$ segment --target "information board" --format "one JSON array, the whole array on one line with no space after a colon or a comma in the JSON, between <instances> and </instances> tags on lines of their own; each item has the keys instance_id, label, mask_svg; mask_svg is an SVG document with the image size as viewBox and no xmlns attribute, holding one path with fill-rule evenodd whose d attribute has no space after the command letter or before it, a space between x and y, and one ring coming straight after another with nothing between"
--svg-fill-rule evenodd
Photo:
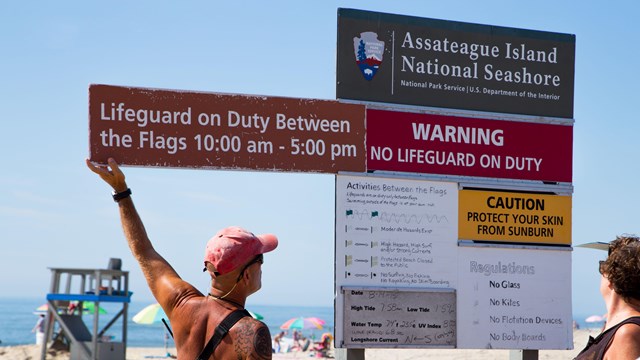
<instances>
[{"instance_id":1,"label":"information board","mask_svg":"<svg viewBox=\"0 0 640 360\"><path fill-rule=\"evenodd\" d=\"M573 349L571 283L571 249L545 250L488 247L460 246L459 251L459 284L457 288L458 300L458 348L513 349Z\"/></svg>"},{"instance_id":2,"label":"information board","mask_svg":"<svg viewBox=\"0 0 640 360\"><path fill-rule=\"evenodd\" d=\"M365 176L353 176L337 175L336 180L336 257L335 284L337 293L342 287L419 288L455 289L457 283L457 183L439 182ZM349 346L341 341L346 338L342 327L345 314L342 293L336 299L336 346ZM378 343L378 346L397 347L395 343ZM417 341L412 345L426 347L426 343ZM354 344L358 341L349 341L348 344Z\"/></svg>"},{"instance_id":3,"label":"information board","mask_svg":"<svg viewBox=\"0 0 640 360\"><path fill-rule=\"evenodd\" d=\"M562 240L568 236L564 227L570 224L570 197L551 195L472 190L458 190L458 184L402 178L338 175L336 179L336 304L336 346L350 348L407 346L416 348L433 346L432 338L413 338L413 325L436 323L425 320L430 311L420 314L420 308L439 308L442 301L431 294L437 290L455 292L456 312L453 344L445 335L445 345L461 348L544 349L568 349L572 347L571 306L571 248ZM491 209L481 211L474 206L486 206L489 199L491 206L504 206L493 211L510 221L524 214L534 223L534 215L538 215L541 224L543 215L566 216L564 224L553 230L559 242L548 245L483 243L459 241L458 222L467 222L467 212L488 215ZM377 312L397 307L398 319ZM535 205L544 208L544 213L529 213L522 210ZM415 313L416 323L407 322L406 313ZM393 320L398 320L398 327L406 324L409 329L396 329ZM533 243L544 241L534 236L527 241ZM509 196L520 198L507 203L504 198ZM467 240L479 240L471 235ZM385 291L399 293L390 296ZM373 293L363 290L373 288Z\"/></svg>"},{"instance_id":4,"label":"information board","mask_svg":"<svg viewBox=\"0 0 640 360\"><path fill-rule=\"evenodd\" d=\"M110 157L114 157L122 164L143 166L319 172L336 173L340 171L364 172L366 159L365 148L364 106L340 103L335 101L225 94L98 85L91 85L89 89L89 136L90 160L103 163Z\"/></svg>"},{"instance_id":5,"label":"information board","mask_svg":"<svg viewBox=\"0 0 640 360\"><path fill-rule=\"evenodd\" d=\"M575 35L415 17L350 9L338 9L337 81L336 94L338 98L400 104L567 118L573 118L575 45Z\"/></svg>"},{"instance_id":6,"label":"information board","mask_svg":"<svg viewBox=\"0 0 640 360\"><path fill-rule=\"evenodd\" d=\"M343 287L342 291L344 298L344 328L343 345L351 348L392 347L456 347L456 295L453 289L394 288L371 288Z\"/></svg>"},{"instance_id":7,"label":"information board","mask_svg":"<svg viewBox=\"0 0 640 360\"><path fill-rule=\"evenodd\" d=\"M336 182L336 285L385 286L409 286L454 288L457 280L455 269L457 254L457 184L453 183L370 177L344 176L338 175Z\"/></svg>"}]
</instances>

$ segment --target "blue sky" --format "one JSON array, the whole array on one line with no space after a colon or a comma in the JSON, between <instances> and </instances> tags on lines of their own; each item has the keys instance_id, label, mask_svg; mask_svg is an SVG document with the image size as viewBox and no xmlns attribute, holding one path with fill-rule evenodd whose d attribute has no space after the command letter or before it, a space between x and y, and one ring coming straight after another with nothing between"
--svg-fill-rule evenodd
<instances>
[{"instance_id":1,"label":"blue sky","mask_svg":"<svg viewBox=\"0 0 640 360\"><path fill-rule=\"evenodd\" d=\"M336 10L342 7L476 23L576 34L575 90L573 244L609 240L622 233L638 233L637 153L637 86L640 82L637 17L638 7L635 2L541 1L277 1L176 2L165 1L109 2L8 2L0 5L0 103L2 166L0 202L0 280L2 296L44 297L50 282L48 267L96 268L106 266L110 257L123 258L123 267L131 271L131 285L137 300L153 300L123 238L115 205L111 200L108 187L86 168L83 162L88 153L88 85L92 83L215 92L325 99L335 99ZM126 173L138 208L156 247L186 280L205 290L208 284L207 276L200 271L204 244L220 227L237 224L256 232L274 232L281 238L280 248L265 258L262 290L250 298L249 304L333 305L333 267L334 179L331 175L127 168ZM573 251L573 312L580 315L601 314L605 311L598 289L597 260L604 258L604 252L578 248Z\"/></svg>"}]
</instances>

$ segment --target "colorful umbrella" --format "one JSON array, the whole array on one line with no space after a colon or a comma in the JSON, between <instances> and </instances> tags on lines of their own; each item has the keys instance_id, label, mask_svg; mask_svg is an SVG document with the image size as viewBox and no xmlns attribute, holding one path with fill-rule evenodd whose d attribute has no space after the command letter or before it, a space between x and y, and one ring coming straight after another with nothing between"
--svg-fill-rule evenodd
<instances>
[{"instance_id":1,"label":"colorful umbrella","mask_svg":"<svg viewBox=\"0 0 640 360\"><path fill-rule=\"evenodd\" d=\"M135 322L141 324L151 324L161 322L163 318L167 318L166 314L158 303L156 303L147 306L135 315L132 319Z\"/></svg>"},{"instance_id":2,"label":"colorful umbrella","mask_svg":"<svg viewBox=\"0 0 640 360\"><path fill-rule=\"evenodd\" d=\"M247 310L251 316L255 319L259 320L263 320L265 318L260 314L256 313L249 310Z\"/></svg>"},{"instance_id":3,"label":"colorful umbrella","mask_svg":"<svg viewBox=\"0 0 640 360\"><path fill-rule=\"evenodd\" d=\"M37 310L35 310L33 313L35 315L46 315L46 314L48 310L48 304L44 304L35 309Z\"/></svg>"},{"instance_id":4,"label":"colorful umbrella","mask_svg":"<svg viewBox=\"0 0 640 360\"><path fill-rule=\"evenodd\" d=\"M321 325L325 325L326 322L323 320L319 318L315 317L308 317L310 318L306 318L312 321L314 321L320 324Z\"/></svg>"},{"instance_id":5,"label":"colorful umbrella","mask_svg":"<svg viewBox=\"0 0 640 360\"><path fill-rule=\"evenodd\" d=\"M156 303L147 306L143 309L133 316L132 320L138 324L142 324L149 325L161 322L164 322L166 329L173 338L173 335L167 323L162 320L164 319L168 319L164 311L158 303ZM171 357L176 358L169 353L168 348L168 343L169 337L165 333L164 340L164 344L166 353L166 357Z\"/></svg>"},{"instance_id":6,"label":"colorful umbrella","mask_svg":"<svg viewBox=\"0 0 640 360\"><path fill-rule=\"evenodd\" d=\"M83 314L93 314L95 311L95 302L83 302ZM48 310L48 304L43 304L37 308L34 314L45 314ZM107 314L107 312L103 307L98 307L99 314ZM73 305L69 308L72 310L76 307L78 302L76 301L70 303ZM58 312L62 312L65 310L58 307Z\"/></svg>"},{"instance_id":7,"label":"colorful umbrella","mask_svg":"<svg viewBox=\"0 0 640 360\"><path fill-rule=\"evenodd\" d=\"M601 322L605 321L605 317L597 315L591 315L585 319L585 322L590 323L594 323Z\"/></svg>"},{"instance_id":8,"label":"colorful umbrella","mask_svg":"<svg viewBox=\"0 0 640 360\"><path fill-rule=\"evenodd\" d=\"M83 302L83 314L95 314L96 308L95 302L88 301L84 301L86 302ZM99 306L98 307L98 313L101 314L107 314L107 311L103 308ZM71 302L76 304L77 307L77 302Z\"/></svg>"},{"instance_id":9,"label":"colorful umbrella","mask_svg":"<svg viewBox=\"0 0 640 360\"><path fill-rule=\"evenodd\" d=\"M290 319L280 326L280 329L297 329L301 330L308 329L322 329L323 324L319 323L317 318L308 318L298 317Z\"/></svg>"}]
</instances>

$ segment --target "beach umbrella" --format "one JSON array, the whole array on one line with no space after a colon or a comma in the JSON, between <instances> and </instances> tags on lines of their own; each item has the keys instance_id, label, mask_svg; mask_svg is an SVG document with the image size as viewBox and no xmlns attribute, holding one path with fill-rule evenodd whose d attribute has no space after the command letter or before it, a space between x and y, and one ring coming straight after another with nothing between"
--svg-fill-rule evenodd
<instances>
[{"instance_id":1,"label":"beach umbrella","mask_svg":"<svg viewBox=\"0 0 640 360\"><path fill-rule=\"evenodd\" d=\"M96 311L95 302L83 302L83 313L88 314L92 314ZM38 307L34 313L38 315L41 314L45 314L48 310L49 307L48 304L43 304ZM98 307L99 314L107 314L107 312L103 307ZM71 302L72 306L70 306L70 310L74 309L77 305L78 301L73 301L75 302ZM64 311L64 309L57 308L59 313Z\"/></svg>"},{"instance_id":2,"label":"beach umbrella","mask_svg":"<svg viewBox=\"0 0 640 360\"><path fill-rule=\"evenodd\" d=\"M157 303L147 306L133 316L132 320L136 323L146 325L150 325L158 323L163 322L166 328L166 329L173 338L173 335L167 323L163 321L166 318L168 318L165 313L161 306ZM164 339L164 345L166 353L166 357L173 357L168 350L168 341L169 339L167 334L165 334Z\"/></svg>"},{"instance_id":3,"label":"beach umbrella","mask_svg":"<svg viewBox=\"0 0 640 360\"><path fill-rule=\"evenodd\" d=\"M317 318L311 318L297 317L288 320L280 326L280 329L297 329L301 330L308 329L322 329L322 324L315 320Z\"/></svg>"},{"instance_id":4,"label":"beach umbrella","mask_svg":"<svg viewBox=\"0 0 640 360\"><path fill-rule=\"evenodd\" d=\"M315 322L319 323L320 325L324 325L327 323L324 320L316 317L308 317L310 318L306 318L308 319Z\"/></svg>"},{"instance_id":5,"label":"beach umbrella","mask_svg":"<svg viewBox=\"0 0 640 360\"><path fill-rule=\"evenodd\" d=\"M264 318L265 317L260 314L256 313L249 310L247 310L251 316L255 319L259 320L263 320Z\"/></svg>"},{"instance_id":6,"label":"beach umbrella","mask_svg":"<svg viewBox=\"0 0 640 360\"><path fill-rule=\"evenodd\" d=\"M595 315L591 315L585 319L585 322L590 323L594 323L601 322L605 321L605 318L603 316Z\"/></svg>"},{"instance_id":7,"label":"beach umbrella","mask_svg":"<svg viewBox=\"0 0 640 360\"><path fill-rule=\"evenodd\" d=\"M152 324L161 322L163 318L167 318L166 314L158 303L156 303L147 306L139 312L133 316L132 320L137 323L142 324Z\"/></svg>"},{"instance_id":8,"label":"beach umbrella","mask_svg":"<svg viewBox=\"0 0 640 360\"><path fill-rule=\"evenodd\" d=\"M37 310L35 310L33 313L35 315L46 315L46 314L48 310L48 304L44 304L35 309Z\"/></svg>"},{"instance_id":9,"label":"beach umbrella","mask_svg":"<svg viewBox=\"0 0 640 360\"><path fill-rule=\"evenodd\" d=\"M83 314L95 314L96 310L96 306L95 302L90 301L87 301L83 302ZM107 314L107 311L103 308L99 306L98 305L97 310L99 314ZM77 307L77 302L74 302L76 305Z\"/></svg>"}]
</instances>

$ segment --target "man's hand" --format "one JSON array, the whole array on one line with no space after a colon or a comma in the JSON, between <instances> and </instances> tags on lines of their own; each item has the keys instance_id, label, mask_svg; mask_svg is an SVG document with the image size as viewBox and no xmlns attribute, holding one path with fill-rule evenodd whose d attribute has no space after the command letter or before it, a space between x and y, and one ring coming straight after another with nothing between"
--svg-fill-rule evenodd
<instances>
[{"instance_id":1,"label":"man's hand","mask_svg":"<svg viewBox=\"0 0 640 360\"><path fill-rule=\"evenodd\" d=\"M97 174L117 192L121 192L126 191L128 187L127 187L124 174L119 168L118 163L112 158L108 158L108 166L95 165L88 159L86 159L86 163L89 169L93 172Z\"/></svg>"}]
</instances>

